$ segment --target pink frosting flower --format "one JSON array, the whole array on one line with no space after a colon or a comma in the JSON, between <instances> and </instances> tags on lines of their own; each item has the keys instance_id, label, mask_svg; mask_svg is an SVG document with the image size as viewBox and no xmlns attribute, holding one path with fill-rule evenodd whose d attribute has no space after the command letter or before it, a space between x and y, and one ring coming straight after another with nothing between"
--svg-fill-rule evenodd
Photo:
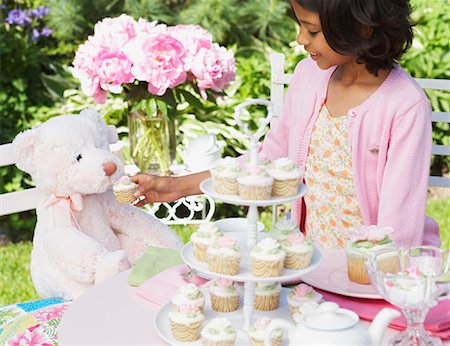
<instances>
[{"instance_id":1,"label":"pink frosting flower","mask_svg":"<svg viewBox=\"0 0 450 346\"><path fill-rule=\"evenodd\" d=\"M23 332L18 334L16 338L9 339L6 345L9 346L50 346L54 344L45 333L36 328L32 330L28 329Z\"/></svg>"},{"instance_id":2,"label":"pink frosting flower","mask_svg":"<svg viewBox=\"0 0 450 346\"><path fill-rule=\"evenodd\" d=\"M373 242L379 242L383 240L388 236L393 233L393 229L390 227L379 227L373 225L369 226L365 226L357 228L350 229L350 239L352 242L359 241L365 241L365 240Z\"/></svg>"},{"instance_id":3,"label":"pink frosting flower","mask_svg":"<svg viewBox=\"0 0 450 346\"><path fill-rule=\"evenodd\" d=\"M216 240L216 243L221 247L231 248L235 246L236 244L236 240L233 238L229 236L222 236Z\"/></svg>"},{"instance_id":4,"label":"pink frosting flower","mask_svg":"<svg viewBox=\"0 0 450 346\"><path fill-rule=\"evenodd\" d=\"M203 97L206 98L205 89L212 89L216 91L221 91L225 89L235 77L235 62L233 53L225 48L218 45L214 44L212 49L207 49L203 48L199 50L194 59L191 70L194 75L197 79L198 85Z\"/></svg>"},{"instance_id":5,"label":"pink frosting flower","mask_svg":"<svg viewBox=\"0 0 450 346\"><path fill-rule=\"evenodd\" d=\"M198 310L198 308L196 306L188 304L183 304L185 305L180 305L179 308L180 313L185 314L193 314L197 312Z\"/></svg>"},{"instance_id":6,"label":"pink frosting flower","mask_svg":"<svg viewBox=\"0 0 450 346\"><path fill-rule=\"evenodd\" d=\"M271 319L269 318L263 317L256 319L256 320L254 325L257 330L264 330L268 327L271 322Z\"/></svg>"},{"instance_id":7,"label":"pink frosting flower","mask_svg":"<svg viewBox=\"0 0 450 346\"><path fill-rule=\"evenodd\" d=\"M225 288L232 287L234 283L232 280L228 280L223 278L220 278L215 281L215 282L218 287Z\"/></svg>"},{"instance_id":8,"label":"pink frosting flower","mask_svg":"<svg viewBox=\"0 0 450 346\"><path fill-rule=\"evenodd\" d=\"M305 240L305 238L302 233L298 232L296 233L292 233L288 236L287 240L292 244L299 245L299 244L303 244Z\"/></svg>"},{"instance_id":9,"label":"pink frosting flower","mask_svg":"<svg viewBox=\"0 0 450 346\"><path fill-rule=\"evenodd\" d=\"M300 284L293 289L294 294L299 297L304 297L314 291L313 290L309 285L303 284Z\"/></svg>"},{"instance_id":10,"label":"pink frosting flower","mask_svg":"<svg viewBox=\"0 0 450 346\"><path fill-rule=\"evenodd\" d=\"M182 44L171 36L166 34L152 37L144 34L140 34L126 46L124 50L133 65L131 70L136 79L148 82L148 91L153 94L162 96L168 88L173 88L185 82L187 74L184 68L185 50Z\"/></svg>"}]
</instances>

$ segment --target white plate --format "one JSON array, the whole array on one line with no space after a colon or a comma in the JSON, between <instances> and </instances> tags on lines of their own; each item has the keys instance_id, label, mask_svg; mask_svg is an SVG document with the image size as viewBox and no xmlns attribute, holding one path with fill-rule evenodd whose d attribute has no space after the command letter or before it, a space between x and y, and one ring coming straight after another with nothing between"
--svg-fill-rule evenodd
<instances>
[{"instance_id":1,"label":"white plate","mask_svg":"<svg viewBox=\"0 0 450 346\"><path fill-rule=\"evenodd\" d=\"M355 283L349 280L347 270L345 254L345 250L321 250L323 256L321 264L315 271L307 273L301 277L302 281L316 288L329 292L351 297L371 299L383 299L372 285L364 285Z\"/></svg>"},{"instance_id":2,"label":"white plate","mask_svg":"<svg viewBox=\"0 0 450 346\"><path fill-rule=\"evenodd\" d=\"M269 200L248 200L240 198L238 195L229 195L217 193L214 188L212 178L208 178L200 184L200 188L202 192L209 195L215 199L220 200L227 203L236 205L253 206L266 206L285 203L293 201L298 199L304 195L307 190L306 185L300 182L297 194L294 197L278 198L273 197Z\"/></svg>"},{"instance_id":3,"label":"white plate","mask_svg":"<svg viewBox=\"0 0 450 346\"><path fill-rule=\"evenodd\" d=\"M315 248L310 266L304 269L298 270L283 268L281 276L264 278L255 276L251 273L251 269L249 265L249 251L246 251L247 247L246 242L247 239L246 232L229 232L229 235L236 239L239 246L240 246L242 255L240 265L240 269L238 275L227 275L215 273L209 270L207 264L197 260L194 256L192 243L190 242L183 246L180 253L183 260L188 266L195 269L206 277L222 277L239 282L252 281L265 282L276 281L280 281L284 284L287 282L292 283L300 281L301 276L317 268L321 261L321 253ZM257 235L261 239L271 235L264 232Z\"/></svg>"},{"instance_id":4,"label":"white plate","mask_svg":"<svg viewBox=\"0 0 450 346\"><path fill-rule=\"evenodd\" d=\"M225 218L227 219L223 219L215 221L214 222L219 229L220 230L224 232L242 231L246 231L247 227L247 219L245 218ZM265 227L263 223L259 221L258 222L257 231L259 232L263 231Z\"/></svg>"},{"instance_id":5,"label":"white plate","mask_svg":"<svg viewBox=\"0 0 450 346\"><path fill-rule=\"evenodd\" d=\"M205 316L205 320L201 326L205 326L212 318L223 317L229 319L237 331L235 345L249 345L249 340L247 332L243 331L242 328L244 324L244 317L242 301L243 294L241 294L241 303L239 308L237 311L226 313L215 312L210 306L210 299L207 290L203 290L206 300L205 308L204 312ZM154 319L154 324L159 336L171 345L201 345L201 341L199 340L192 342L181 342L174 339L171 332L169 319L168 315L172 308L172 303L170 302L160 308ZM289 291L288 289L282 288L280 299L280 306L277 310L271 311L254 311L253 320L259 317L278 318L284 318L289 317L290 313L286 298ZM288 344L284 340L283 345Z\"/></svg>"}]
</instances>

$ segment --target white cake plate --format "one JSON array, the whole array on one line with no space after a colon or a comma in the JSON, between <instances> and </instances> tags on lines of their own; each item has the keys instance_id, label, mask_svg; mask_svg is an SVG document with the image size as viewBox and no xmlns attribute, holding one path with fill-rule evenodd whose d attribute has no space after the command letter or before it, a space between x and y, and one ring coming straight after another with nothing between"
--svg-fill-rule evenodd
<instances>
[{"instance_id":1,"label":"white cake plate","mask_svg":"<svg viewBox=\"0 0 450 346\"><path fill-rule=\"evenodd\" d=\"M239 308L237 311L226 313L217 312L212 309L210 303L210 298L207 290L203 290L206 299L205 310L204 309L205 320L202 325L203 328L211 319L219 317L224 317L228 319L236 329L237 333L235 345L250 345L250 341L247 332L242 329L244 318L242 300ZM169 314L172 309L172 304L170 301L160 309L156 315L154 321L155 328L161 338L171 345L175 345L192 346L192 345L201 346L201 339L191 342L181 342L176 340L172 335L169 318ZM290 318L290 313L286 298L290 289L282 288L280 299L280 306L278 309L271 311L255 311L253 317L255 319L259 317L267 317L273 319L277 318L286 319ZM284 340L283 345L288 344Z\"/></svg>"}]
</instances>

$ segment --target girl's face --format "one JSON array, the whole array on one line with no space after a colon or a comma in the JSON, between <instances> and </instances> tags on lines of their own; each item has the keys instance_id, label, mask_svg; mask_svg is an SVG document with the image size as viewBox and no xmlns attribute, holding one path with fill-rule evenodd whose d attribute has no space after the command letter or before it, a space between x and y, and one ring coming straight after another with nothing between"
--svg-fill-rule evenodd
<instances>
[{"instance_id":1,"label":"girl's face","mask_svg":"<svg viewBox=\"0 0 450 346\"><path fill-rule=\"evenodd\" d=\"M333 66L354 62L355 58L339 54L332 49L328 44L323 34L318 13L309 10L299 5L296 0L291 0L291 5L301 28L297 38L298 45L303 45L306 51L310 53L311 57L321 69L327 69Z\"/></svg>"}]
</instances>

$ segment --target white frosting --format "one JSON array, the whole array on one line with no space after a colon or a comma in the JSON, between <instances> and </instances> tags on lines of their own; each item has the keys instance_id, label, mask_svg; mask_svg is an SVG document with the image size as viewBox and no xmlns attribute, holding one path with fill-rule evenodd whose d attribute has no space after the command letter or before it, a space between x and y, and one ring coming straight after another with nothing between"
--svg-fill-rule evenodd
<instances>
[{"instance_id":1,"label":"white frosting","mask_svg":"<svg viewBox=\"0 0 450 346\"><path fill-rule=\"evenodd\" d=\"M299 179L302 175L298 168L290 159L286 158L281 158L274 161L272 167L268 168L268 172L275 180Z\"/></svg>"},{"instance_id":2,"label":"white frosting","mask_svg":"<svg viewBox=\"0 0 450 346\"><path fill-rule=\"evenodd\" d=\"M214 176L221 178L236 178L242 174L242 171L238 161L236 158L228 157L224 157L226 158L221 159L217 165L211 171Z\"/></svg>"},{"instance_id":3,"label":"white frosting","mask_svg":"<svg viewBox=\"0 0 450 346\"><path fill-rule=\"evenodd\" d=\"M303 315L309 313L318 309L320 305L320 304L314 301L308 301L294 308L296 312L292 316L295 323L297 324L300 322Z\"/></svg>"},{"instance_id":4,"label":"white frosting","mask_svg":"<svg viewBox=\"0 0 450 346\"><path fill-rule=\"evenodd\" d=\"M263 186L272 185L273 181L273 178L269 176L257 175L249 175L245 176L242 176L237 178L239 184L244 185L250 185L254 186L256 185Z\"/></svg>"},{"instance_id":5,"label":"white frosting","mask_svg":"<svg viewBox=\"0 0 450 346\"><path fill-rule=\"evenodd\" d=\"M393 249L397 248L393 240L389 239L387 243L381 244L375 242L371 244L371 247L357 247L356 248L355 243L351 242L348 243L345 248L347 254L349 255L353 255L362 256L366 257L379 251L385 249Z\"/></svg>"},{"instance_id":6,"label":"white frosting","mask_svg":"<svg viewBox=\"0 0 450 346\"><path fill-rule=\"evenodd\" d=\"M205 298L202 292L198 288L195 284L189 283L190 284L183 285L179 288L176 295L172 299L172 303L175 305L184 305L203 306L205 302Z\"/></svg>"},{"instance_id":7,"label":"white frosting","mask_svg":"<svg viewBox=\"0 0 450 346\"><path fill-rule=\"evenodd\" d=\"M136 183L132 182L130 178L127 176L122 176L113 186L113 191L116 192L120 192L129 191L134 189L138 187L138 186Z\"/></svg>"},{"instance_id":8,"label":"white frosting","mask_svg":"<svg viewBox=\"0 0 450 346\"><path fill-rule=\"evenodd\" d=\"M318 303L321 301L323 296L319 293L315 291L309 286L305 284L300 284L297 286L288 293L288 298L287 296L288 304L292 307L297 307L309 301L312 301ZM299 289L301 288L305 288L305 290L301 290ZM306 294L306 290L310 291ZM304 291L303 293L299 294L301 292L299 291Z\"/></svg>"},{"instance_id":9,"label":"white frosting","mask_svg":"<svg viewBox=\"0 0 450 346\"><path fill-rule=\"evenodd\" d=\"M384 283L388 300L394 304L401 307L406 305L413 307L418 305L427 300L427 287L426 278L418 276L412 273L399 272L397 276L391 279L384 279L386 283ZM435 292L435 287L432 287L428 292Z\"/></svg>"},{"instance_id":10,"label":"white frosting","mask_svg":"<svg viewBox=\"0 0 450 346\"><path fill-rule=\"evenodd\" d=\"M209 291L211 295L222 297L232 297L239 296L239 293L237 284L230 280L229 280L231 285L227 287L218 285L216 280L214 280L209 288Z\"/></svg>"},{"instance_id":11,"label":"white frosting","mask_svg":"<svg viewBox=\"0 0 450 346\"><path fill-rule=\"evenodd\" d=\"M255 295L261 296L265 295L269 295L278 294L281 292L281 286L280 282L257 282L256 284L255 291Z\"/></svg>"},{"instance_id":12,"label":"white frosting","mask_svg":"<svg viewBox=\"0 0 450 346\"><path fill-rule=\"evenodd\" d=\"M249 329L248 334L250 337L259 341L263 341L266 335L267 330L270 325L271 321L271 319L267 318L258 318L255 322ZM272 341L278 338L282 338L282 331L279 329L277 329L272 332L271 337Z\"/></svg>"},{"instance_id":13,"label":"white frosting","mask_svg":"<svg viewBox=\"0 0 450 346\"><path fill-rule=\"evenodd\" d=\"M217 237L222 236L223 232L221 232L218 228L215 223L211 222L206 222L202 224L201 225L197 231L192 234L190 238L192 242L208 245L212 244Z\"/></svg>"},{"instance_id":14,"label":"white frosting","mask_svg":"<svg viewBox=\"0 0 450 346\"><path fill-rule=\"evenodd\" d=\"M236 337L236 330L228 319L224 318L214 318L202 329L201 333L201 337L204 339L217 342L222 341L234 341Z\"/></svg>"},{"instance_id":15,"label":"white frosting","mask_svg":"<svg viewBox=\"0 0 450 346\"><path fill-rule=\"evenodd\" d=\"M170 320L176 323L181 324L190 324L200 322L204 320L205 318L203 314L199 312L194 313L190 314L187 314L175 311L171 311L168 315Z\"/></svg>"},{"instance_id":16,"label":"white frosting","mask_svg":"<svg viewBox=\"0 0 450 346\"><path fill-rule=\"evenodd\" d=\"M282 241L281 242L281 248L288 253L299 253L304 254L302 253L307 253L313 250L313 246L310 242L306 240L302 243L292 243L287 239Z\"/></svg>"},{"instance_id":17,"label":"white frosting","mask_svg":"<svg viewBox=\"0 0 450 346\"><path fill-rule=\"evenodd\" d=\"M250 256L253 258L265 261L283 261L285 257L285 252L281 249L280 244L278 241L270 237L267 237L260 241L253 249L250 253Z\"/></svg>"},{"instance_id":18,"label":"white frosting","mask_svg":"<svg viewBox=\"0 0 450 346\"><path fill-rule=\"evenodd\" d=\"M285 236L289 235L295 231L299 231L299 228L296 222L291 219L282 219L275 223L273 227L273 233L274 231L277 235L279 234Z\"/></svg>"},{"instance_id":19,"label":"white frosting","mask_svg":"<svg viewBox=\"0 0 450 346\"><path fill-rule=\"evenodd\" d=\"M216 238L214 242L207 250L207 254L217 256L234 257L241 258L241 254L239 251L240 249L235 240L231 237L227 236L222 236L224 237ZM231 245L229 241L225 242L222 240L227 239L234 242L236 244L232 245ZM228 243L229 244L224 244L224 243Z\"/></svg>"}]
</instances>

